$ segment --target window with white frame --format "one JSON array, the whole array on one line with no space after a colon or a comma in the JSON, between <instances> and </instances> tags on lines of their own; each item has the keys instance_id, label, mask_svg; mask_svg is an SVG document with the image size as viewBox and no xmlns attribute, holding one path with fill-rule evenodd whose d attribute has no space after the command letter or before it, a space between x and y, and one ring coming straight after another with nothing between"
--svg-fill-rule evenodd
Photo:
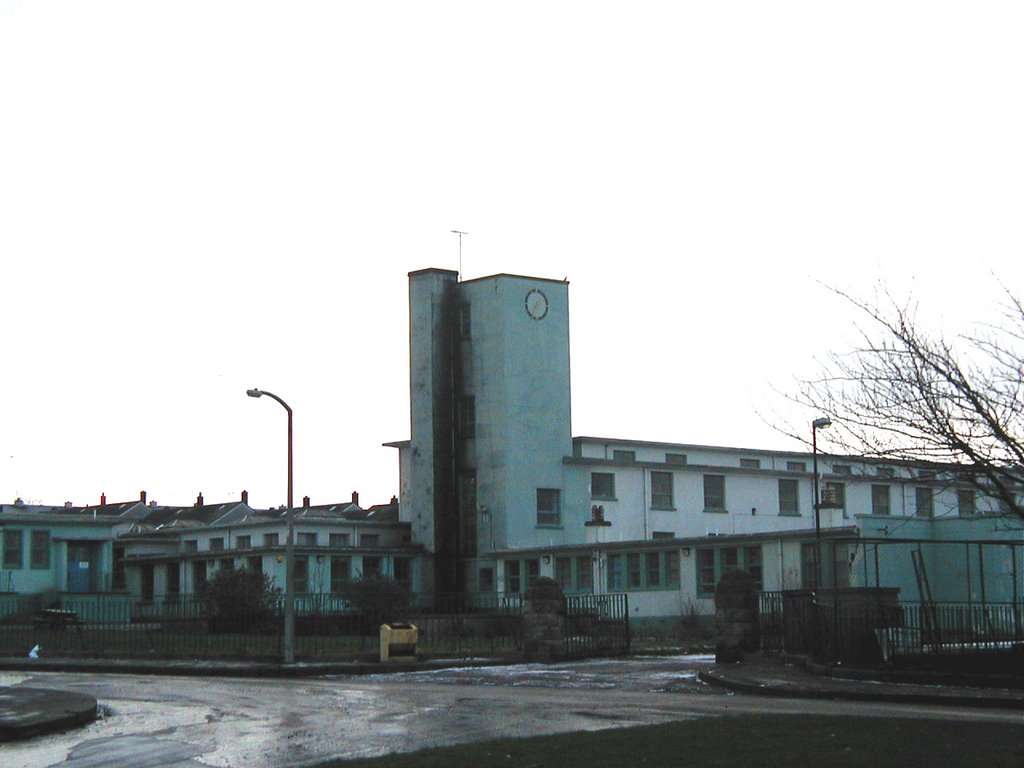
<instances>
[{"instance_id":1,"label":"window with white frame","mask_svg":"<svg viewBox=\"0 0 1024 768\"><path fill-rule=\"evenodd\" d=\"M799 515L798 488L798 481L794 479L783 478L778 480L779 510L780 515Z\"/></svg>"},{"instance_id":2,"label":"window with white frame","mask_svg":"<svg viewBox=\"0 0 1024 768\"><path fill-rule=\"evenodd\" d=\"M958 509L959 516L964 517L972 516L976 514L976 497L974 489L958 489L957 493Z\"/></svg>"},{"instance_id":3,"label":"window with white frame","mask_svg":"<svg viewBox=\"0 0 1024 768\"><path fill-rule=\"evenodd\" d=\"M536 491L536 524L539 526L559 526L561 523L560 510L560 489L538 488Z\"/></svg>"},{"instance_id":4,"label":"window with white frame","mask_svg":"<svg viewBox=\"0 0 1024 768\"><path fill-rule=\"evenodd\" d=\"M704 510L711 512L726 512L725 487L725 476L721 475L703 475L704 493Z\"/></svg>"},{"instance_id":5,"label":"window with white frame","mask_svg":"<svg viewBox=\"0 0 1024 768\"><path fill-rule=\"evenodd\" d=\"M891 490L889 485L881 484L874 484L871 486L872 500L872 515L884 515L886 516L891 514Z\"/></svg>"},{"instance_id":6,"label":"window with white frame","mask_svg":"<svg viewBox=\"0 0 1024 768\"><path fill-rule=\"evenodd\" d=\"M933 489L930 487L919 486L915 488L915 514L919 517L932 517L934 514L934 500Z\"/></svg>"},{"instance_id":7,"label":"window with white frame","mask_svg":"<svg viewBox=\"0 0 1024 768\"><path fill-rule=\"evenodd\" d=\"M599 500L615 500L615 477L614 473L597 472L591 472L591 498Z\"/></svg>"},{"instance_id":8,"label":"window with white frame","mask_svg":"<svg viewBox=\"0 0 1024 768\"><path fill-rule=\"evenodd\" d=\"M652 471L650 476L651 480L651 505L652 509L657 509L670 510L674 508L674 477L672 472Z\"/></svg>"}]
</instances>

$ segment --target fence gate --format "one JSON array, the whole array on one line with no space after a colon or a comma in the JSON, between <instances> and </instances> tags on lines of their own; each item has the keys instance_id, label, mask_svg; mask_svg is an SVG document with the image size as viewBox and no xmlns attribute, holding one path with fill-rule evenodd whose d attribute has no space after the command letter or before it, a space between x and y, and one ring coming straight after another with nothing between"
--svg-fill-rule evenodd
<instances>
[{"instance_id":1,"label":"fence gate","mask_svg":"<svg viewBox=\"0 0 1024 768\"><path fill-rule=\"evenodd\" d=\"M566 625L565 652L567 657L574 658L608 655L624 655L629 653L630 641L628 594L608 594L604 595L579 595L566 597Z\"/></svg>"}]
</instances>

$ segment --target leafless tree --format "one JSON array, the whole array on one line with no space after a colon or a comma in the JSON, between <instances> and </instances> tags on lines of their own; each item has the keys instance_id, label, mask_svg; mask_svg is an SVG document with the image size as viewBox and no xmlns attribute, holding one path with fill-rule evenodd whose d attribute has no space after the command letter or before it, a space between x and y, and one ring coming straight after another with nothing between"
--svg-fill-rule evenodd
<instances>
[{"instance_id":1,"label":"leafless tree","mask_svg":"<svg viewBox=\"0 0 1024 768\"><path fill-rule=\"evenodd\" d=\"M839 291L835 292L862 312L861 340L855 349L830 354L817 377L800 380L793 399L834 422L827 438L837 447L849 453L895 461L934 462L937 469L995 499L1006 513L1024 518L1020 495L1024 473L1024 305L1008 291L999 323L953 337L927 331L918 323L916 305L898 302L885 291L871 304Z\"/></svg>"}]
</instances>

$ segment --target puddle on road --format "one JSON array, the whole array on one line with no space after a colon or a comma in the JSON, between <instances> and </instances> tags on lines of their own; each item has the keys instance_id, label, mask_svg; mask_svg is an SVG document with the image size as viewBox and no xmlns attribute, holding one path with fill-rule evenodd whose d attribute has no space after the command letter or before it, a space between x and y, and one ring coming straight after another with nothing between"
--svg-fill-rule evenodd
<instances>
[{"instance_id":1,"label":"puddle on road","mask_svg":"<svg viewBox=\"0 0 1024 768\"><path fill-rule=\"evenodd\" d=\"M213 750L211 748L185 742L154 738L150 736L125 736L86 741L74 747L63 762L51 764L50 768L153 768L180 763L193 759Z\"/></svg>"}]
</instances>

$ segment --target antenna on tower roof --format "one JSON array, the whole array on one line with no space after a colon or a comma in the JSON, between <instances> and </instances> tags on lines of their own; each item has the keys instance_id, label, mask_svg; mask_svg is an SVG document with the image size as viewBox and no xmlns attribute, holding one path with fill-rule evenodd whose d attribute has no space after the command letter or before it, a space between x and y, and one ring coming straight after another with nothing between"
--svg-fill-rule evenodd
<instances>
[{"instance_id":1,"label":"antenna on tower roof","mask_svg":"<svg viewBox=\"0 0 1024 768\"><path fill-rule=\"evenodd\" d=\"M458 279L461 283L462 277L462 239L463 235L469 234L468 232L456 230L451 230L451 233L459 235L459 269L458 273L459 275Z\"/></svg>"}]
</instances>

